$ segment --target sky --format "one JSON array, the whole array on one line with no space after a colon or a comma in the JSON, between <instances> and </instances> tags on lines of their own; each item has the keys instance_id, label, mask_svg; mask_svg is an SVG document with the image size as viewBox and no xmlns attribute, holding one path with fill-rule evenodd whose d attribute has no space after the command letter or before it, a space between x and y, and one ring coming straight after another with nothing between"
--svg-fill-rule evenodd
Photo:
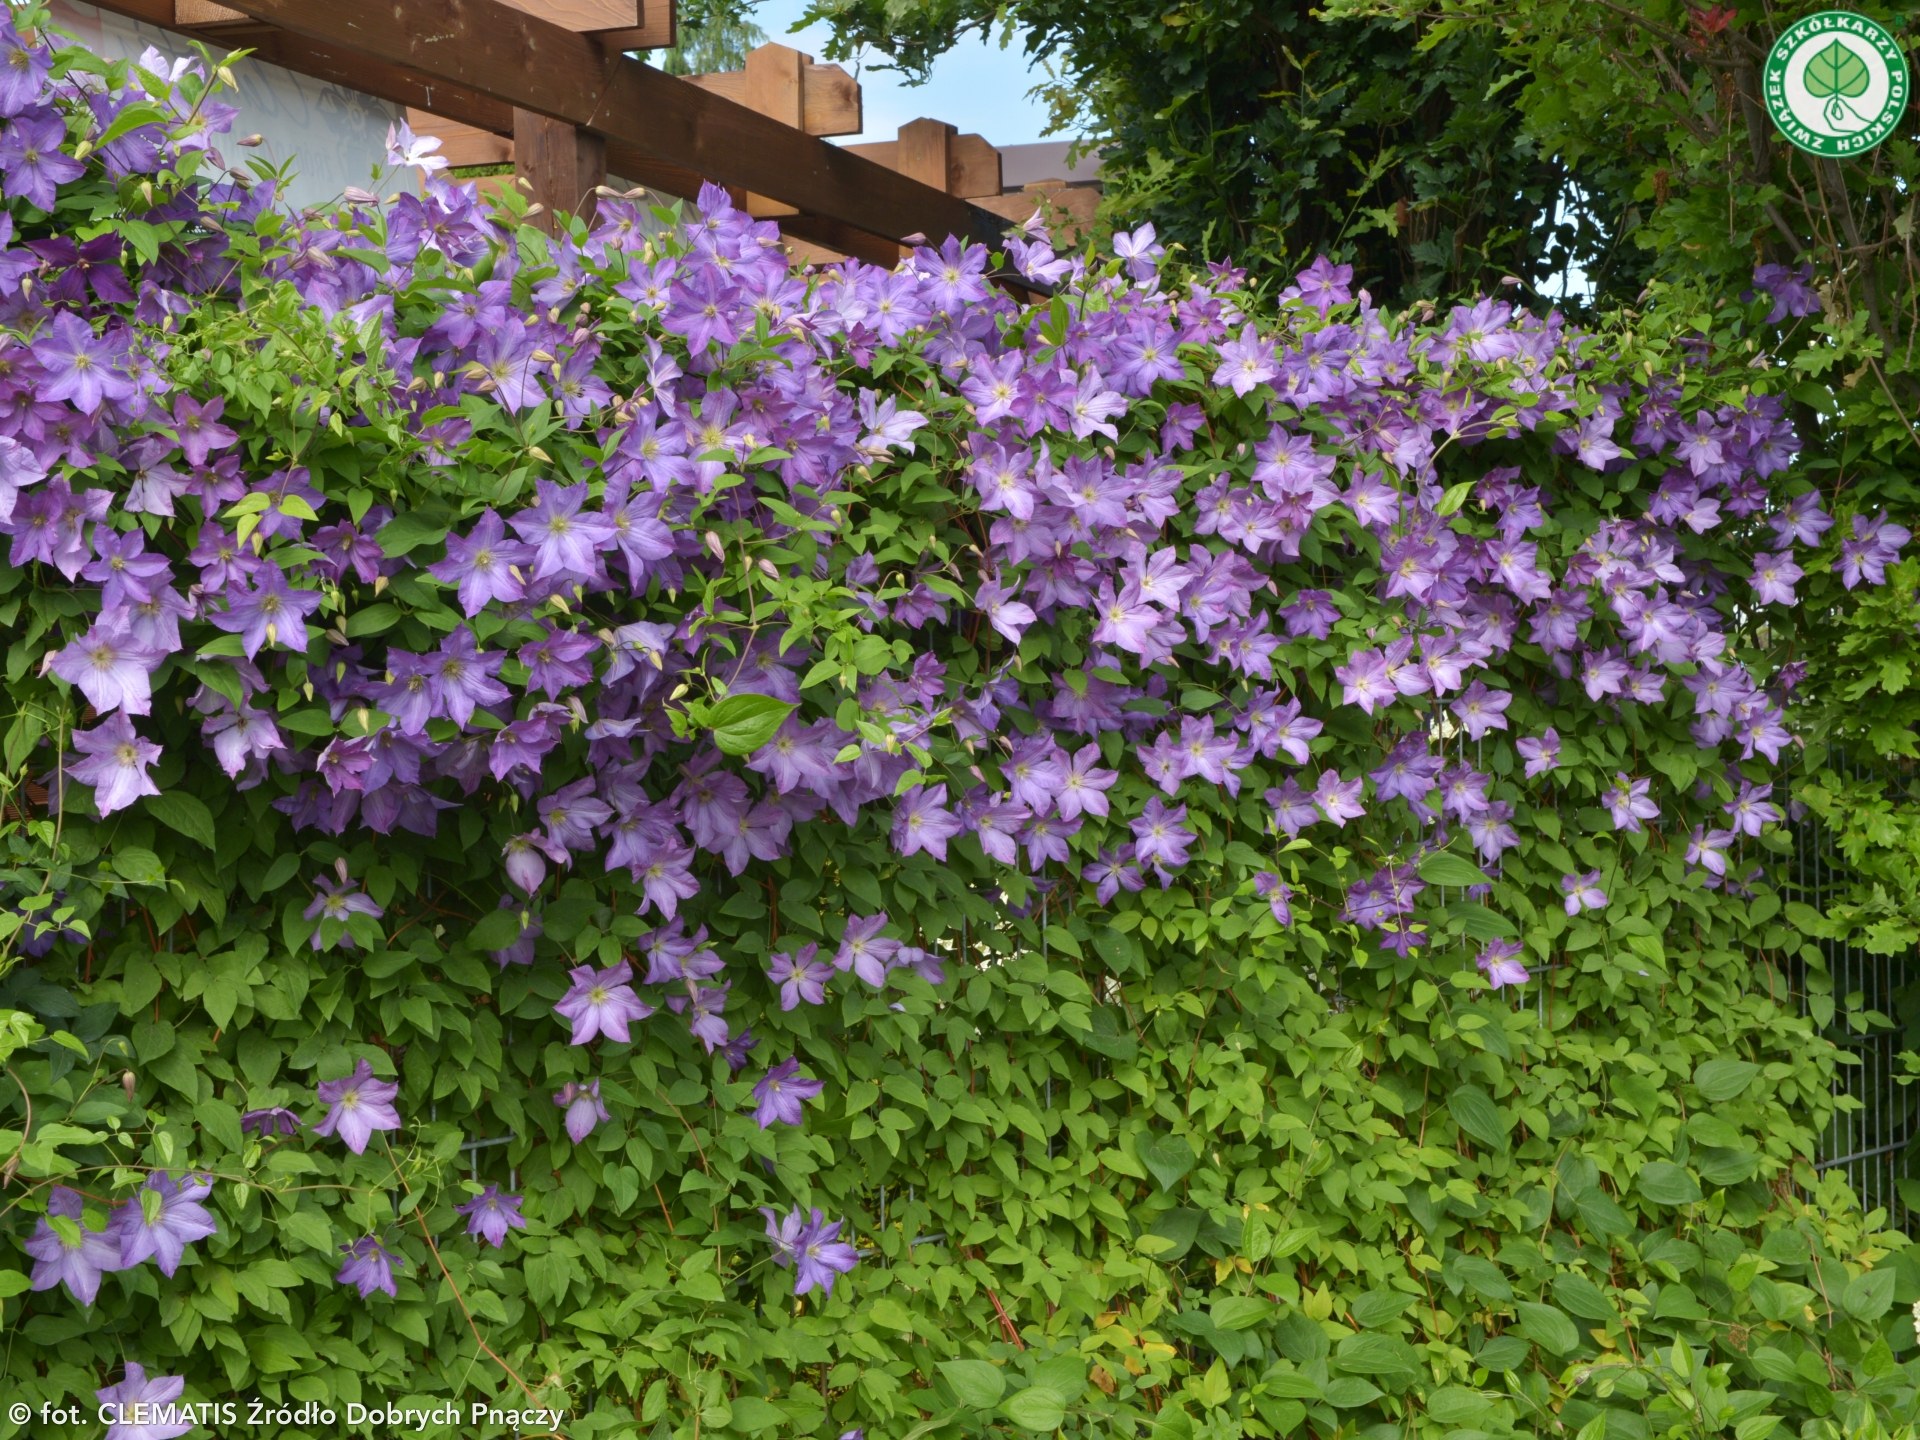
<instances>
[{"instance_id":1,"label":"sky","mask_svg":"<svg viewBox=\"0 0 1920 1440\"><path fill-rule=\"evenodd\" d=\"M917 87L904 84L897 72L868 68L884 58L873 54L863 66L850 61L839 62L862 82L864 132L860 136L840 137L840 142L892 139L901 125L917 118L935 118L955 125L961 133L978 133L996 146L1033 143L1046 137L1047 107L1025 93L1046 78L1041 70L1031 71L1018 42L1003 51L996 42L970 35L935 64L929 82ZM765 0L753 11L753 19L771 39L824 60L829 32L825 26L815 26L790 35L788 30L808 8L807 0Z\"/></svg>"}]
</instances>

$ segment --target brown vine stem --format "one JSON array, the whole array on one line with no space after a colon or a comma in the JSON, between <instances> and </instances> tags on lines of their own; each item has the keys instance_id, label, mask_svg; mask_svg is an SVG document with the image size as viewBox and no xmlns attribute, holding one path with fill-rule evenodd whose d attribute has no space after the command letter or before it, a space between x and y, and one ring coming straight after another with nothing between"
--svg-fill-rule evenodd
<instances>
[{"instance_id":1,"label":"brown vine stem","mask_svg":"<svg viewBox=\"0 0 1920 1440\"><path fill-rule=\"evenodd\" d=\"M539 1407L541 1403L538 1395L517 1371L489 1343L481 1331L460 1287L447 1266L421 1210L416 1208L414 1214L415 1222L437 1267L448 1285L480 1350L496 1364L520 1389L530 1404ZM389 1163L405 1192L411 1196L412 1189L404 1172L394 1158L391 1145L383 1141ZM560 1432L547 1432L543 1437L527 1437L527 1440L567 1440Z\"/></svg>"},{"instance_id":2,"label":"brown vine stem","mask_svg":"<svg viewBox=\"0 0 1920 1440\"><path fill-rule=\"evenodd\" d=\"M437 1266L453 1294L479 1348L517 1384L530 1403L539 1406L540 1398L523 1378L488 1342L480 1330L475 1317L465 1301L463 1293L445 1263L421 1212L415 1210L415 1221ZM556 1440L565 1440L556 1432L546 1432Z\"/></svg>"},{"instance_id":3,"label":"brown vine stem","mask_svg":"<svg viewBox=\"0 0 1920 1440\"><path fill-rule=\"evenodd\" d=\"M22 1139L15 1151L0 1168L0 1186L9 1185L14 1177L33 1127L33 1108L29 1092L10 1064L5 1071L19 1088L25 1107L25 1118L22 1131Z\"/></svg>"}]
</instances>

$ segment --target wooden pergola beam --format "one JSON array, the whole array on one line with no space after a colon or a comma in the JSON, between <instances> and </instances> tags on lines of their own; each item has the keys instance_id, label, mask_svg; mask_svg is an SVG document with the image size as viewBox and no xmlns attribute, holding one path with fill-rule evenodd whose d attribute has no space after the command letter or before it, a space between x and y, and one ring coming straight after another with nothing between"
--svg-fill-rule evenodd
<instances>
[{"instance_id":1,"label":"wooden pergola beam","mask_svg":"<svg viewBox=\"0 0 1920 1440\"><path fill-rule=\"evenodd\" d=\"M675 28L672 0L501 0L506 4L576 32L615 37L617 48L633 49L672 45ZM219 27L249 23L246 13L218 0L173 0L173 23L184 27Z\"/></svg>"},{"instance_id":2,"label":"wooden pergola beam","mask_svg":"<svg viewBox=\"0 0 1920 1440\"><path fill-rule=\"evenodd\" d=\"M447 96L455 91L564 122L604 138L609 169L647 185L665 170L697 175L791 205L799 211L880 237L956 234L997 244L1006 222L992 212L855 155L613 51L600 42L496 0L240 0L230 7L328 53L352 52L375 62L342 81L361 91L473 124L482 122L449 106ZM152 0L103 0L103 8L154 20ZM301 49L284 43L274 62L303 71Z\"/></svg>"}]
</instances>

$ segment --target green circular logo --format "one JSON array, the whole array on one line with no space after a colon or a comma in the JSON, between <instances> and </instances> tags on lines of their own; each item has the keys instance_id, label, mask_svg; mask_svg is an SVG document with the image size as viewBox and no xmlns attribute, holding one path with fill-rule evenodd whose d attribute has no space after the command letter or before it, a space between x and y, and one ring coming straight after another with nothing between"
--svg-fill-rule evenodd
<instances>
[{"instance_id":1,"label":"green circular logo","mask_svg":"<svg viewBox=\"0 0 1920 1440\"><path fill-rule=\"evenodd\" d=\"M1909 102L1909 71L1898 41L1879 23L1847 11L1825 11L1806 17L1782 32L1771 49L1763 75L1766 106L1779 129L1794 146L1817 155L1839 157L1857 154L1880 144L1898 124Z\"/></svg>"}]
</instances>

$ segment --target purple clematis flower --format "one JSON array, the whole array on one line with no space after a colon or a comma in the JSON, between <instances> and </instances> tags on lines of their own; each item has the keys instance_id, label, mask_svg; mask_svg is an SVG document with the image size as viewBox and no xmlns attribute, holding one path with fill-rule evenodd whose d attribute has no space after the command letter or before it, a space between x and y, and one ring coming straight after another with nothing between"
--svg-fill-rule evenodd
<instances>
[{"instance_id":1,"label":"purple clematis flower","mask_svg":"<svg viewBox=\"0 0 1920 1440\"><path fill-rule=\"evenodd\" d=\"M66 138L66 125L57 112L36 106L24 113L18 113L0 134L0 193L9 198L23 198L40 210L51 211L57 200L57 187L84 175L85 166L59 149ZM90 411L100 403L97 392L91 402L79 406ZM66 398L70 390L47 398ZM63 311L60 318L77 318Z\"/></svg>"},{"instance_id":2,"label":"purple clematis flower","mask_svg":"<svg viewBox=\"0 0 1920 1440\"><path fill-rule=\"evenodd\" d=\"M1524 737L1516 741L1516 749L1525 762L1524 777L1532 778L1559 767L1560 739L1555 728L1549 727L1538 738Z\"/></svg>"},{"instance_id":3,"label":"purple clematis flower","mask_svg":"<svg viewBox=\"0 0 1920 1440\"><path fill-rule=\"evenodd\" d=\"M363 1153L374 1132L400 1129L402 1121L394 1104L399 1088L397 1082L375 1079L370 1062L361 1058L350 1075L338 1080L320 1083L317 1088L319 1102L330 1106L328 1113L313 1129L316 1135L337 1136L356 1154Z\"/></svg>"},{"instance_id":4,"label":"purple clematis flower","mask_svg":"<svg viewBox=\"0 0 1920 1440\"><path fill-rule=\"evenodd\" d=\"M344 875L333 877L322 875L314 879L316 895L303 912L304 918L323 922L334 922L344 927L350 915L363 915L378 919L384 917L384 910L375 901ZM349 949L357 948L354 938L343 929L332 944ZM317 952L323 948L322 925L317 924L310 939L310 948Z\"/></svg>"},{"instance_id":5,"label":"purple clematis flower","mask_svg":"<svg viewBox=\"0 0 1920 1440\"><path fill-rule=\"evenodd\" d=\"M108 1421L104 1440L176 1440L189 1434L196 1426L194 1410L180 1402L185 1390L184 1376L150 1376L139 1362L127 1361L121 1382L95 1391L102 1417Z\"/></svg>"},{"instance_id":6,"label":"purple clematis flower","mask_svg":"<svg viewBox=\"0 0 1920 1440\"><path fill-rule=\"evenodd\" d=\"M1523 953L1523 947L1518 942L1496 939L1489 942L1476 958L1476 963L1496 990L1508 985L1525 984L1531 979L1530 973L1519 958Z\"/></svg>"},{"instance_id":7,"label":"purple clematis flower","mask_svg":"<svg viewBox=\"0 0 1920 1440\"><path fill-rule=\"evenodd\" d=\"M795 1295L801 1295L816 1287L830 1293L836 1276L849 1272L857 1264L858 1254L852 1246L838 1240L844 1221L825 1222L822 1212L815 1207L805 1220L797 1206L782 1218L769 1206L759 1208L765 1217L768 1237L773 1246L775 1264L796 1270Z\"/></svg>"},{"instance_id":8,"label":"purple clematis flower","mask_svg":"<svg viewBox=\"0 0 1920 1440\"><path fill-rule=\"evenodd\" d=\"M599 552L616 538L613 526L602 515L584 512L588 488L585 483L562 487L543 479L536 484L536 505L512 517L510 524L533 551L532 580L546 580L561 577L577 583L597 578L602 570Z\"/></svg>"},{"instance_id":9,"label":"purple clematis flower","mask_svg":"<svg viewBox=\"0 0 1920 1440\"><path fill-rule=\"evenodd\" d=\"M1293 890L1275 874L1263 871L1254 876L1255 894L1267 899L1274 919L1283 927L1290 927L1293 920L1291 904Z\"/></svg>"},{"instance_id":10,"label":"purple clematis flower","mask_svg":"<svg viewBox=\"0 0 1920 1440\"><path fill-rule=\"evenodd\" d=\"M467 1217L467 1235L482 1238L495 1248L503 1247L509 1228L525 1228L526 1222L520 1211L522 1196L501 1192L496 1185L490 1184L465 1204L455 1207L456 1213Z\"/></svg>"},{"instance_id":11,"label":"purple clematis flower","mask_svg":"<svg viewBox=\"0 0 1920 1440\"><path fill-rule=\"evenodd\" d=\"M116 1234L88 1229L83 1222L83 1198L70 1188L55 1186L48 1197L47 1216L39 1221L23 1247L35 1261L29 1288L39 1292L63 1283L75 1300L88 1307L96 1299L102 1274L123 1268L120 1245Z\"/></svg>"},{"instance_id":12,"label":"purple clematis flower","mask_svg":"<svg viewBox=\"0 0 1920 1440\"><path fill-rule=\"evenodd\" d=\"M1597 868L1581 874L1562 876L1560 883L1565 898L1564 908L1567 915L1572 916L1579 914L1583 910L1600 910L1608 904L1607 894L1599 887L1600 872Z\"/></svg>"},{"instance_id":13,"label":"purple clematis flower","mask_svg":"<svg viewBox=\"0 0 1920 1440\"><path fill-rule=\"evenodd\" d=\"M631 986L632 966L623 960L599 972L587 965L574 967L568 972L574 984L554 1007L555 1014L572 1022L571 1044L584 1045L599 1035L619 1043L630 1043L630 1024L652 1016L655 1008L641 1001Z\"/></svg>"},{"instance_id":14,"label":"purple clematis flower","mask_svg":"<svg viewBox=\"0 0 1920 1440\"><path fill-rule=\"evenodd\" d=\"M1168 807L1158 795L1149 799L1140 816L1129 822L1134 836L1133 858L1143 864L1153 863L1164 872L1182 867L1189 862L1188 847L1197 836L1186 825L1188 811L1186 806Z\"/></svg>"},{"instance_id":15,"label":"purple clematis flower","mask_svg":"<svg viewBox=\"0 0 1920 1440\"><path fill-rule=\"evenodd\" d=\"M799 1074L798 1058L790 1058L769 1070L753 1088L752 1096L756 1103L754 1118L763 1130L775 1123L798 1125L802 1123L804 1101L817 1097L824 1090L821 1082Z\"/></svg>"},{"instance_id":16,"label":"purple clematis flower","mask_svg":"<svg viewBox=\"0 0 1920 1440\"><path fill-rule=\"evenodd\" d=\"M106 1232L119 1240L121 1268L129 1268L152 1257L164 1275L172 1277L181 1261L186 1244L218 1234L218 1225L202 1204L212 1191L211 1178L191 1175L178 1182L162 1172L154 1172L136 1198L115 1208Z\"/></svg>"},{"instance_id":17,"label":"purple clematis flower","mask_svg":"<svg viewBox=\"0 0 1920 1440\"><path fill-rule=\"evenodd\" d=\"M583 1085L568 1081L553 1097L554 1104L564 1110L564 1124L569 1137L576 1145L582 1143L598 1125L611 1119L601 1098L599 1081L595 1079Z\"/></svg>"},{"instance_id":18,"label":"purple clematis flower","mask_svg":"<svg viewBox=\"0 0 1920 1440\"><path fill-rule=\"evenodd\" d=\"M449 535L446 544L446 558L427 567L429 573L441 581L455 586L464 613L472 618L490 602L515 603L525 598L525 578L535 553L530 545L505 539L505 527L499 515L490 508L483 512L466 538Z\"/></svg>"},{"instance_id":19,"label":"purple clematis flower","mask_svg":"<svg viewBox=\"0 0 1920 1440\"><path fill-rule=\"evenodd\" d=\"M948 785L940 784L916 787L895 803L891 839L894 850L904 857L922 851L943 862L947 859L947 842L965 828L962 821L948 807Z\"/></svg>"},{"instance_id":20,"label":"purple clematis flower","mask_svg":"<svg viewBox=\"0 0 1920 1440\"><path fill-rule=\"evenodd\" d=\"M864 982L876 988L884 985L886 975L900 948L900 942L879 933L888 923L888 912L882 911L871 917L851 916L844 932L842 942L833 960L833 969L843 972L850 970Z\"/></svg>"},{"instance_id":21,"label":"purple clematis flower","mask_svg":"<svg viewBox=\"0 0 1920 1440\"><path fill-rule=\"evenodd\" d=\"M825 985L834 972L833 967L818 958L818 944L809 942L793 952L776 952L769 959L768 978L780 987L780 1003L782 1011L791 1011L801 1004L822 1004L825 998Z\"/></svg>"},{"instance_id":22,"label":"purple clematis flower","mask_svg":"<svg viewBox=\"0 0 1920 1440\"><path fill-rule=\"evenodd\" d=\"M1648 778L1631 778L1622 772L1617 772L1614 783L1602 794L1602 801L1609 812L1615 829L1638 833L1642 828L1641 821L1657 818L1660 810L1649 794L1651 782Z\"/></svg>"},{"instance_id":23,"label":"purple clematis flower","mask_svg":"<svg viewBox=\"0 0 1920 1440\"><path fill-rule=\"evenodd\" d=\"M263 1137L292 1134L301 1127L301 1121L293 1110L282 1107L270 1107L248 1111L242 1115L240 1123L243 1132L256 1134Z\"/></svg>"},{"instance_id":24,"label":"purple clematis flower","mask_svg":"<svg viewBox=\"0 0 1920 1440\"><path fill-rule=\"evenodd\" d=\"M209 617L218 628L241 636L244 653L252 661L263 647L277 645L298 653L306 650L310 641L305 619L318 608L323 598L319 591L292 588L278 566L267 565L254 572L253 583L245 589L229 589L229 610Z\"/></svg>"},{"instance_id":25,"label":"purple clematis flower","mask_svg":"<svg viewBox=\"0 0 1920 1440\"><path fill-rule=\"evenodd\" d=\"M151 708L150 677L166 657L160 650L141 643L128 629L123 613L104 614L84 635L58 652L50 663L51 672L75 685L100 714L122 711L129 715L148 715Z\"/></svg>"},{"instance_id":26,"label":"purple clematis flower","mask_svg":"<svg viewBox=\"0 0 1920 1440\"><path fill-rule=\"evenodd\" d=\"M124 808L140 797L160 794L159 790L147 774L147 769L159 760L162 750L159 745L140 738L123 710L90 730L75 730L71 736L74 747L84 758L68 767L73 778L94 788L94 803L102 818Z\"/></svg>"},{"instance_id":27,"label":"purple clematis flower","mask_svg":"<svg viewBox=\"0 0 1920 1440\"><path fill-rule=\"evenodd\" d=\"M361 1300L367 1299L377 1291L385 1292L390 1298L397 1298L395 1269L404 1269L403 1260L385 1249L376 1237L370 1235L340 1246L340 1251L348 1257L335 1276L337 1282L357 1286Z\"/></svg>"}]
</instances>

